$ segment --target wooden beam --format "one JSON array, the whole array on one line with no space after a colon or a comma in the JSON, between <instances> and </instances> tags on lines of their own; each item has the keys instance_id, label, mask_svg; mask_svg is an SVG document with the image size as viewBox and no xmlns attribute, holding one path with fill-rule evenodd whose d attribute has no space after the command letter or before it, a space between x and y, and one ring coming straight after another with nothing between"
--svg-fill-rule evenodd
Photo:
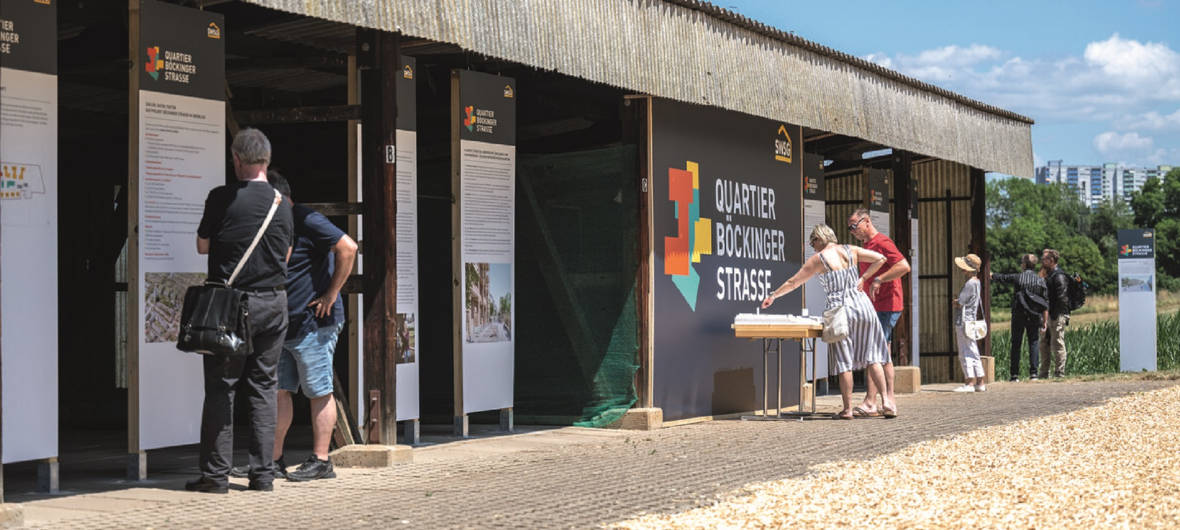
<instances>
[{"instance_id":1,"label":"wooden beam","mask_svg":"<svg viewBox=\"0 0 1180 530\"><path fill-rule=\"evenodd\" d=\"M139 425L140 421L139 398L140 393L139 376L139 352L137 332L139 328L138 308L141 301L138 282L138 263L139 141L139 75L141 55L139 43L140 15L140 0L128 0L129 55L132 67L128 69L128 185L126 277L128 281L127 301L125 310L126 332L127 389L128 393L127 402L128 478L132 480L146 479L146 470L137 465L144 460L138 457L143 454L140 439Z\"/></svg>"},{"instance_id":2,"label":"wooden beam","mask_svg":"<svg viewBox=\"0 0 1180 530\"><path fill-rule=\"evenodd\" d=\"M398 326L396 308L397 284L396 225L396 159L385 154L395 146L396 108L396 74L400 74L397 34L373 30L358 30L360 53L358 60L368 67L361 76L361 108L365 125L362 148L363 194L364 258L366 271L364 275L364 369L366 408L370 413L365 430L366 442L393 446L396 442L396 330Z\"/></svg>"},{"instance_id":3,"label":"wooden beam","mask_svg":"<svg viewBox=\"0 0 1180 530\"><path fill-rule=\"evenodd\" d=\"M314 56L265 56L234 58L226 60L226 70L257 70L280 69L301 69L332 70L337 71L346 69L348 65L348 58L336 55L318 55Z\"/></svg>"},{"instance_id":4,"label":"wooden beam","mask_svg":"<svg viewBox=\"0 0 1180 530\"><path fill-rule=\"evenodd\" d=\"M895 150L891 156L893 196L893 221L894 229L892 238L902 255L912 264L913 260L912 223L912 156L908 151ZM914 279L910 273L902 277L903 309L901 319L894 332L894 350L897 354L899 365L910 365L912 357L912 309L913 305L912 288Z\"/></svg>"},{"instance_id":5,"label":"wooden beam","mask_svg":"<svg viewBox=\"0 0 1180 530\"><path fill-rule=\"evenodd\" d=\"M326 122L340 122L362 119L362 106L354 105L334 105L330 106L314 106L279 109L267 109L243 111L236 112L234 115L238 123L248 126L263 124L317 123Z\"/></svg>"},{"instance_id":6,"label":"wooden beam","mask_svg":"<svg viewBox=\"0 0 1180 530\"><path fill-rule=\"evenodd\" d=\"M971 168L970 173L971 196L972 198L970 219L971 225L971 251L981 258L982 266L979 275L981 286L981 297L983 317L987 322L990 330L991 291L990 286L990 257L987 252L986 233L986 182L984 169ZM992 336L989 332L983 339L980 350L982 355L991 355L991 340Z\"/></svg>"},{"instance_id":7,"label":"wooden beam","mask_svg":"<svg viewBox=\"0 0 1180 530\"><path fill-rule=\"evenodd\" d=\"M349 294L345 299L347 319L349 389L353 411L357 419L363 420L363 410L364 400L360 391L363 387L360 324L363 317L360 295L363 291L363 287L359 290L355 289L342 291ZM349 120L347 124L347 199L351 202L361 202L361 184L359 158L360 124L359 120ZM348 57L347 90L347 104L352 105L360 105L359 73L355 54ZM360 248L360 216L348 216L348 233L358 244L358 252L363 252ZM361 273L361 260L354 260L353 276ZM364 442L364 429L359 429L356 441Z\"/></svg>"},{"instance_id":8,"label":"wooden beam","mask_svg":"<svg viewBox=\"0 0 1180 530\"><path fill-rule=\"evenodd\" d=\"M310 203L299 203L304 206L316 211L326 216L354 216L363 214L363 203L350 201L348 202Z\"/></svg>"}]
</instances>

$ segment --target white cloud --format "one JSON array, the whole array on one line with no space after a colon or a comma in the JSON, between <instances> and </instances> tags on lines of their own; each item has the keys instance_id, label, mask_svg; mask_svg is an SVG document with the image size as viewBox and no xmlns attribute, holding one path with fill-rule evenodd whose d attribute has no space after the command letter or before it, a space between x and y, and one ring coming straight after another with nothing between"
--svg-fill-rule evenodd
<instances>
[{"instance_id":1,"label":"white cloud","mask_svg":"<svg viewBox=\"0 0 1180 530\"><path fill-rule=\"evenodd\" d=\"M1093 145L1098 152L1108 157L1126 154L1141 154L1151 151L1154 145L1153 138L1140 136L1137 132L1119 133L1112 131L1107 131L1096 136L1093 140Z\"/></svg>"},{"instance_id":2,"label":"white cloud","mask_svg":"<svg viewBox=\"0 0 1180 530\"><path fill-rule=\"evenodd\" d=\"M1020 57L987 45L947 46L924 51L915 55L874 53L865 59L914 77L937 84L970 97L1042 120L1065 121L1115 121L1117 128L1125 130L1133 127L1121 124L1130 116L1143 117L1161 103L1180 101L1180 54L1161 43L1143 43L1114 34L1108 39L1087 44L1079 55L1049 59Z\"/></svg>"},{"instance_id":3,"label":"white cloud","mask_svg":"<svg viewBox=\"0 0 1180 530\"><path fill-rule=\"evenodd\" d=\"M1142 114L1125 118L1120 120L1119 127L1125 130L1135 129L1158 130L1180 130L1180 108L1173 113L1165 115L1153 110Z\"/></svg>"},{"instance_id":4,"label":"white cloud","mask_svg":"<svg viewBox=\"0 0 1180 530\"><path fill-rule=\"evenodd\" d=\"M1142 43L1132 40L1121 39L1116 32L1107 41L1091 42L1086 46L1084 54L1086 61L1101 68L1104 73L1114 76L1121 76L1137 82L1144 81L1148 82L1176 74L1180 67L1180 55L1161 43Z\"/></svg>"}]
</instances>

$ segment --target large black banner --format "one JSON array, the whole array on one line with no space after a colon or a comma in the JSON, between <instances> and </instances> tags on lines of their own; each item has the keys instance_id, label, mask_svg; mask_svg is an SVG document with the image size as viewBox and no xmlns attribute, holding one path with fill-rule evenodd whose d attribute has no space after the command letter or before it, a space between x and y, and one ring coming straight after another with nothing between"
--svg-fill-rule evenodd
<instances>
[{"instance_id":1,"label":"large black banner","mask_svg":"<svg viewBox=\"0 0 1180 530\"><path fill-rule=\"evenodd\" d=\"M140 59L142 66L139 70L140 89L171 94L223 101L225 94L225 30L224 17L220 14L164 3L154 0L140 0Z\"/></svg>"},{"instance_id":2,"label":"large black banner","mask_svg":"<svg viewBox=\"0 0 1180 530\"><path fill-rule=\"evenodd\" d=\"M654 398L667 420L754 410L763 380L760 342L734 338L731 325L737 313L752 313L766 295L800 268L801 256L802 161L800 127L729 111L657 99L652 102L652 179L655 317ZM795 404L798 399L798 350L784 342L783 405ZM771 312L800 314L801 292L777 300ZM775 364L771 364L771 386L775 385Z\"/></svg>"},{"instance_id":3,"label":"large black banner","mask_svg":"<svg viewBox=\"0 0 1180 530\"><path fill-rule=\"evenodd\" d=\"M15 69L57 75L57 35L56 0L3 0L0 4L0 67Z\"/></svg>"}]
</instances>

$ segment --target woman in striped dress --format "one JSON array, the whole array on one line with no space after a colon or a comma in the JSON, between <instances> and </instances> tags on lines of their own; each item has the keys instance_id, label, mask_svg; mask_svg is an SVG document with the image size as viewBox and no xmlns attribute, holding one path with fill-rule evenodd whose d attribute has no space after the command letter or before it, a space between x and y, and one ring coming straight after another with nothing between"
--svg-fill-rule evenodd
<instances>
[{"instance_id":1,"label":"woman in striped dress","mask_svg":"<svg viewBox=\"0 0 1180 530\"><path fill-rule=\"evenodd\" d=\"M847 317L849 334L843 341L829 344L829 354L838 376L843 404L843 409L833 417L840 419L852 419L851 397L853 383L852 370L866 369L866 375L880 388L885 388L882 365L888 361L889 353L883 330L872 304L862 288L864 277L872 277L885 263L885 255L859 247L839 244L833 230L822 223L812 230L809 243L816 252L797 273L776 289L764 301L761 307L768 308L776 298L783 296L803 285L814 275L818 275L827 295L826 309L843 306ZM896 403L886 400L881 407L885 416L891 418L897 415ZM872 263L862 276L857 273L859 261Z\"/></svg>"}]
</instances>

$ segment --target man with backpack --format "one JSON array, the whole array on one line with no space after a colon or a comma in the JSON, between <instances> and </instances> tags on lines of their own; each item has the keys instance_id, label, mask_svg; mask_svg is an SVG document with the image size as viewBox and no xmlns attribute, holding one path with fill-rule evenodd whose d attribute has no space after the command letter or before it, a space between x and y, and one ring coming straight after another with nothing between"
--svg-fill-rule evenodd
<instances>
[{"instance_id":1,"label":"man with backpack","mask_svg":"<svg viewBox=\"0 0 1180 530\"><path fill-rule=\"evenodd\" d=\"M1041 328L1039 378L1048 378L1052 362L1052 376L1057 377L1064 377L1067 354L1065 342L1065 329L1069 322L1071 309L1070 280L1067 274L1058 267L1060 253L1053 249L1045 249L1040 259L1047 289L1049 307L1044 314L1045 318Z\"/></svg>"},{"instance_id":2,"label":"man with backpack","mask_svg":"<svg viewBox=\"0 0 1180 530\"><path fill-rule=\"evenodd\" d=\"M1011 341L1010 364L1010 381L1017 382L1020 371L1021 351L1022 342L1027 338L1029 357L1029 369L1030 379L1034 380L1038 379L1038 344L1039 334L1043 328L1043 314L1049 308L1046 296L1046 282L1037 274L1038 258L1033 254L1025 254L1021 259L1021 272L1017 274L994 274L990 277L994 283L1009 283L1015 285L1011 308Z\"/></svg>"}]
</instances>

